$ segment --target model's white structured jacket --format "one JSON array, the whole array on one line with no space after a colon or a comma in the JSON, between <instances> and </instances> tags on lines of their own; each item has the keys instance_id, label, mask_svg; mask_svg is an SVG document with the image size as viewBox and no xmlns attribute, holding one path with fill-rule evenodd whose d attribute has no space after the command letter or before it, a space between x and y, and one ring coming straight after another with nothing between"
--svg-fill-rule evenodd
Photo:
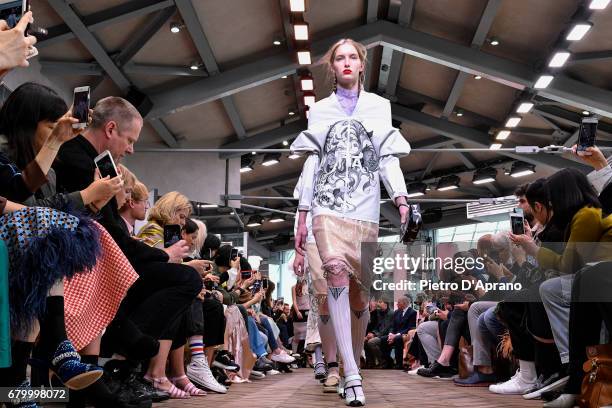
<instances>
[{"instance_id":1,"label":"model's white structured jacket","mask_svg":"<svg viewBox=\"0 0 612 408\"><path fill-rule=\"evenodd\" d=\"M312 210L312 217L323 214L378 223L380 210L380 193L379 178L382 180L391 198L407 195L405 182L399 163L399 157L406 155L410 152L410 146L397 129L391 126L391 110L389 101L375 94L361 91L352 115L347 115L341 107L334 93L313 105L309 112L308 129L300 133L290 147L294 153L308 153L295 193L299 196L299 210Z\"/></svg>"}]
</instances>

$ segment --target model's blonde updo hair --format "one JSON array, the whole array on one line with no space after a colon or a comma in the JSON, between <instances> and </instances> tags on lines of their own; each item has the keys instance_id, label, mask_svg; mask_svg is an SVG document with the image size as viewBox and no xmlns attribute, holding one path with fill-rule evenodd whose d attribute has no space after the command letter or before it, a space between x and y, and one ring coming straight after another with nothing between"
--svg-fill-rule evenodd
<instances>
[{"instance_id":1,"label":"model's blonde updo hair","mask_svg":"<svg viewBox=\"0 0 612 408\"><path fill-rule=\"evenodd\" d=\"M336 52L339 47L344 44L349 44L354 46L362 63L364 66L364 70L360 73L358 81L359 83L359 89L361 89L365 80L365 71L367 63L367 48L362 44L349 38L345 39L342 39L333 44L323 57L322 61L327 66L327 75L332 75L332 92L335 92L337 87L337 80L333 71L333 62L336 55Z\"/></svg>"}]
</instances>

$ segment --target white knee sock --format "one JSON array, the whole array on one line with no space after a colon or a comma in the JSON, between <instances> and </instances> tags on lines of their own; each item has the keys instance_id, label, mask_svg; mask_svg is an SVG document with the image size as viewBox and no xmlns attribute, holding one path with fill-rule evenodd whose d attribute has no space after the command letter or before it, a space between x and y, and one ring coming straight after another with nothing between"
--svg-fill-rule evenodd
<instances>
[{"instance_id":1,"label":"white knee sock","mask_svg":"<svg viewBox=\"0 0 612 408\"><path fill-rule=\"evenodd\" d=\"M358 367L359 367L364 345L364 340L370 315L370 314L367 304L365 310L358 311L351 309L351 328L352 344L355 361Z\"/></svg>"},{"instance_id":2,"label":"white knee sock","mask_svg":"<svg viewBox=\"0 0 612 408\"><path fill-rule=\"evenodd\" d=\"M350 289L346 286L341 287L328 287L328 305L332 324L339 351L342 357L345 376L358 374L358 369L354 359L351 335L351 322L350 313L351 315L348 293Z\"/></svg>"},{"instance_id":3,"label":"white knee sock","mask_svg":"<svg viewBox=\"0 0 612 408\"><path fill-rule=\"evenodd\" d=\"M335 336L333 326L329 315L319 315L318 328L321 339L322 348L327 363L333 362L337 362L337 349Z\"/></svg>"}]
</instances>

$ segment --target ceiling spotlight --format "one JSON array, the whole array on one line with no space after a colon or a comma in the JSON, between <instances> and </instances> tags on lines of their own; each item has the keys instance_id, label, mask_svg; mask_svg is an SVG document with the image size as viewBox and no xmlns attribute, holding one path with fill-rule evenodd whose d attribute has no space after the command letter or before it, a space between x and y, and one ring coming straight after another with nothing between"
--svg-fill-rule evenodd
<instances>
[{"instance_id":1,"label":"ceiling spotlight","mask_svg":"<svg viewBox=\"0 0 612 408\"><path fill-rule=\"evenodd\" d=\"M281 155L280 153L266 153L264 156L263 160L262 165L268 167L276 164L279 163Z\"/></svg>"},{"instance_id":2,"label":"ceiling spotlight","mask_svg":"<svg viewBox=\"0 0 612 408\"><path fill-rule=\"evenodd\" d=\"M427 187L428 186L424 183L418 182L419 183L414 183L410 184L407 188L407 196L408 198L412 197L416 197L425 195Z\"/></svg>"},{"instance_id":3,"label":"ceiling spotlight","mask_svg":"<svg viewBox=\"0 0 612 408\"><path fill-rule=\"evenodd\" d=\"M506 140L509 136L511 132L510 130L501 130L497 133L496 138L496 140Z\"/></svg>"},{"instance_id":4,"label":"ceiling spotlight","mask_svg":"<svg viewBox=\"0 0 612 408\"><path fill-rule=\"evenodd\" d=\"M184 26L181 24L177 22L172 22L170 25L170 31L175 34L180 32L180 31Z\"/></svg>"},{"instance_id":5,"label":"ceiling spotlight","mask_svg":"<svg viewBox=\"0 0 612 408\"><path fill-rule=\"evenodd\" d=\"M300 50L302 51L297 51L298 64L302 65L309 65L312 63L311 54L309 50Z\"/></svg>"},{"instance_id":6,"label":"ceiling spotlight","mask_svg":"<svg viewBox=\"0 0 612 408\"><path fill-rule=\"evenodd\" d=\"M571 54L569 51L565 50L561 51L559 51L554 54L550 61L548 65L549 67L558 68L564 66Z\"/></svg>"},{"instance_id":7,"label":"ceiling spotlight","mask_svg":"<svg viewBox=\"0 0 612 408\"><path fill-rule=\"evenodd\" d=\"M289 144L287 140L285 140L282 142L283 146L288 146Z\"/></svg>"},{"instance_id":8,"label":"ceiling spotlight","mask_svg":"<svg viewBox=\"0 0 612 408\"><path fill-rule=\"evenodd\" d=\"M201 67L200 66L199 62L195 61L191 63L190 68L192 70L197 70Z\"/></svg>"},{"instance_id":9,"label":"ceiling spotlight","mask_svg":"<svg viewBox=\"0 0 612 408\"><path fill-rule=\"evenodd\" d=\"M474 78L475 80L479 80L483 78L482 77L481 75L475 75Z\"/></svg>"},{"instance_id":10,"label":"ceiling spotlight","mask_svg":"<svg viewBox=\"0 0 612 408\"><path fill-rule=\"evenodd\" d=\"M534 85L534 88L539 89L543 89L548 87L554 78L552 75L548 75L546 74L540 76Z\"/></svg>"},{"instance_id":11,"label":"ceiling spotlight","mask_svg":"<svg viewBox=\"0 0 612 408\"><path fill-rule=\"evenodd\" d=\"M502 144L500 143L492 143L489 149L492 150L499 150L502 146Z\"/></svg>"},{"instance_id":12,"label":"ceiling spotlight","mask_svg":"<svg viewBox=\"0 0 612 408\"><path fill-rule=\"evenodd\" d=\"M513 116L513 117L508 118L507 123L506 121L505 127L512 128L517 126L521 120L522 118L517 116Z\"/></svg>"},{"instance_id":13,"label":"ceiling spotlight","mask_svg":"<svg viewBox=\"0 0 612 408\"><path fill-rule=\"evenodd\" d=\"M589 116L590 114L590 112L586 110L583 110L582 113L584 116Z\"/></svg>"},{"instance_id":14,"label":"ceiling spotlight","mask_svg":"<svg viewBox=\"0 0 612 408\"><path fill-rule=\"evenodd\" d=\"M304 77L303 76L300 80L300 83L302 91L312 91L314 88L314 82L312 78Z\"/></svg>"},{"instance_id":15,"label":"ceiling spotlight","mask_svg":"<svg viewBox=\"0 0 612 408\"><path fill-rule=\"evenodd\" d=\"M205 209L218 208L218 205L216 204L200 204L199 203L198 208Z\"/></svg>"},{"instance_id":16,"label":"ceiling spotlight","mask_svg":"<svg viewBox=\"0 0 612 408\"><path fill-rule=\"evenodd\" d=\"M290 7L290 11L293 12L305 12L305 0L291 0L289 1Z\"/></svg>"},{"instance_id":17,"label":"ceiling spotlight","mask_svg":"<svg viewBox=\"0 0 612 408\"><path fill-rule=\"evenodd\" d=\"M257 227L262 225L263 221L263 217L259 215L252 215L248 220L246 224L247 227Z\"/></svg>"},{"instance_id":18,"label":"ceiling spotlight","mask_svg":"<svg viewBox=\"0 0 612 408\"><path fill-rule=\"evenodd\" d=\"M304 93L303 99L304 105L311 107L310 106L314 105L315 101L315 95L314 93L310 91L307 91L305 92Z\"/></svg>"},{"instance_id":19,"label":"ceiling spotlight","mask_svg":"<svg viewBox=\"0 0 612 408\"><path fill-rule=\"evenodd\" d=\"M288 114L289 116L293 116L295 115L295 111L293 109L289 109Z\"/></svg>"},{"instance_id":20,"label":"ceiling spotlight","mask_svg":"<svg viewBox=\"0 0 612 408\"><path fill-rule=\"evenodd\" d=\"M300 155L296 153L293 153L289 155L288 158L293 160L296 159L300 158L301 157Z\"/></svg>"},{"instance_id":21,"label":"ceiling spotlight","mask_svg":"<svg viewBox=\"0 0 612 408\"><path fill-rule=\"evenodd\" d=\"M282 79L285 79L289 76L286 75L281 76Z\"/></svg>"},{"instance_id":22,"label":"ceiling spotlight","mask_svg":"<svg viewBox=\"0 0 612 408\"><path fill-rule=\"evenodd\" d=\"M518 107L516 111L518 113L527 113L533 108L534 104L535 103L529 102L522 102Z\"/></svg>"},{"instance_id":23,"label":"ceiling spotlight","mask_svg":"<svg viewBox=\"0 0 612 408\"><path fill-rule=\"evenodd\" d=\"M294 37L296 41L307 41L309 38L308 27L308 23L302 22L294 24Z\"/></svg>"},{"instance_id":24,"label":"ceiling spotlight","mask_svg":"<svg viewBox=\"0 0 612 408\"><path fill-rule=\"evenodd\" d=\"M243 156L241 159L241 164L240 173L245 173L249 172L253 170L254 161L251 157L247 156Z\"/></svg>"},{"instance_id":25,"label":"ceiling spotlight","mask_svg":"<svg viewBox=\"0 0 612 408\"><path fill-rule=\"evenodd\" d=\"M456 116L461 117L465 114L464 113L463 110L459 109L457 109L456 114Z\"/></svg>"},{"instance_id":26,"label":"ceiling spotlight","mask_svg":"<svg viewBox=\"0 0 612 408\"><path fill-rule=\"evenodd\" d=\"M598 10L605 9L608 5L610 2L610 0L592 0L589 6L590 9L594 10Z\"/></svg>"},{"instance_id":27,"label":"ceiling spotlight","mask_svg":"<svg viewBox=\"0 0 612 408\"><path fill-rule=\"evenodd\" d=\"M593 25L593 23L586 21L588 22L579 22L574 24L568 34L565 40L572 41L578 41L582 39L591 28Z\"/></svg>"},{"instance_id":28,"label":"ceiling spotlight","mask_svg":"<svg viewBox=\"0 0 612 408\"><path fill-rule=\"evenodd\" d=\"M478 185L479 184L483 184L495 181L497 173L497 169L489 167L482 169L476 171L473 178L473 183Z\"/></svg>"},{"instance_id":29,"label":"ceiling spotlight","mask_svg":"<svg viewBox=\"0 0 612 408\"><path fill-rule=\"evenodd\" d=\"M511 177L516 178L526 176L535 173L535 165L518 161L513 163L511 168L510 175Z\"/></svg>"},{"instance_id":30,"label":"ceiling spotlight","mask_svg":"<svg viewBox=\"0 0 612 408\"><path fill-rule=\"evenodd\" d=\"M498 39L495 37L491 37L488 41L490 45L495 46L499 45L500 43L499 39Z\"/></svg>"},{"instance_id":31,"label":"ceiling spotlight","mask_svg":"<svg viewBox=\"0 0 612 408\"><path fill-rule=\"evenodd\" d=\"M442 177L439 181L436 188L439 191L446 191L455 189L459 188L460 180L459 176L453 175L449 175L451 176Z\"/></svg>"},{"instance_id":32,"label":"ceiling spotlight","mask_svg":"<svg viewBox=\"0 0 612 408\"><path fill-rule=\"evenodd\" d=\"M276 39L273 41L273 45L278 46L282 44L282 42L280 40Z\"/></svg>"}]
</instances>

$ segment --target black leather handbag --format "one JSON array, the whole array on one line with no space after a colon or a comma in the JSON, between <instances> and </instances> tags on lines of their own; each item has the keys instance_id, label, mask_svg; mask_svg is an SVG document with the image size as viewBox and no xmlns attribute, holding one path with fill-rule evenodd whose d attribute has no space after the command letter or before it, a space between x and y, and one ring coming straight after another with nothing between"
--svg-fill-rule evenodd
<instances>
[{"instance_id":1,"label":"black leather handbag","mask_svg":"<svg viewBox=\"0 0 612 408\"><path fill-rule=\"evenodd\" d=\"M409 207L409 213L405 222L401 225L400 230L400 240L405 244L407 244L415 241L422 226L422 217L420 212L420 208L418 204L410 204Z\"/></svg>"}]
</instances>

